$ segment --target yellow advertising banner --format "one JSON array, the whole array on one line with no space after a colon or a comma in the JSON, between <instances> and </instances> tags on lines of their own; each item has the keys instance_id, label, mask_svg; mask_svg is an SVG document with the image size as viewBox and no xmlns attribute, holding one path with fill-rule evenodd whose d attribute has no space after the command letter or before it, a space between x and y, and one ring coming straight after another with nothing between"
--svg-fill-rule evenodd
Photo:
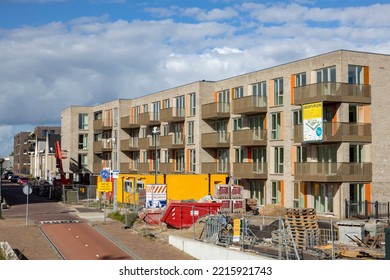
<instances>
[{"instance_id":1,"label":"yellow advertising banner","mask_svg":"<svg viewBox=\"0 0 390 280\"><path fill-rule=\"evenodd\" d=\"M98 191L101 192L108 192L112 191L112 182L98 182Z\"/></svg>"},{"instance_id":2,"label":"yellow advertising banner","mask_svg":"<svg viewBox=\"0 0 390 280\"><path fill-rule=\"evenodd\" d=\"M303 142L308 142L323 141L323 106L322 102L313 103L307 104L302 105L303 132Z\"/></svg>"}]
</instances>

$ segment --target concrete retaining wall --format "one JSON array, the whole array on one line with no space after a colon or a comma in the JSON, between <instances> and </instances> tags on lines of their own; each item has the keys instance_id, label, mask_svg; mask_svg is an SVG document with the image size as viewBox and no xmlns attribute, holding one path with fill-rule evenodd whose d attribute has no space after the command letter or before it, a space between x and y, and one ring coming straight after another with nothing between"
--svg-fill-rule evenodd
<instances>
[{"instance_id":1,"label":"concrete retaining wall","mask_svg":"<svg viewBox=\"0 0 390 280\"><path fill-rule=\"evenodd\" d=\"M192 256L196 259L201 260L275 260L268 257L243 252L219 246L190 239L180 237L176 236L169 236L169 244L186 253L187 254Z\"/></svg>"}]
</instances>

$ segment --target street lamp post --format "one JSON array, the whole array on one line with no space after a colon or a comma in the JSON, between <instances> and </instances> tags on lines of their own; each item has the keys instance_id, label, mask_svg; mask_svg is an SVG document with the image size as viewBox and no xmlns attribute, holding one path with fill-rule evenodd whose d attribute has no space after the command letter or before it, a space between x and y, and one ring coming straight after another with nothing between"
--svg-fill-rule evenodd
<instances>
[{"instance_id":1,"label":"street lamp post","mask_svg":"<svg viewBox=\"0 0 390 280\"><path fill-rule=\"evenodd\" d=\"M0 174L1 172L0 177L0 219L2 219L3 218L2 213L3 208L2 210L3 205L2 200L3 200L2 197L2 170L3 166L4 158L0 158Z\"/></svg>"},{"instance_id":2,"label":"street lamp post","mask_svg":"<svg viewBox=\"0 0 390 280\"><path fill-rule=\"evenodd\" d=\"M155 160L154 164L155 176L155 185L157 185L158 177L158 161L157 144L157 138L160 132L158 128L159 127L154 127L152 133L154 137L155 151ZM152 189L152 207L154 207L154 187L156 186L153 186Z\"/></svg>"}]
</instances>

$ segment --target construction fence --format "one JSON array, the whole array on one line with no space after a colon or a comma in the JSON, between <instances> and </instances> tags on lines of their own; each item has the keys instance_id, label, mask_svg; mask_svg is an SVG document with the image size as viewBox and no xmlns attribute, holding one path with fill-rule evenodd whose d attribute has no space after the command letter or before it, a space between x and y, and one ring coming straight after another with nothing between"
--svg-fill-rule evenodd
<instances>
[{"instance_id":1,"label":"construction fence","mask_svg":"<svg viewBox=\"0 0 390 280\"><path fill-rule=\"evenodd\" d=\"M390 202L381 202L375 201L373 202L365 200L365 201L356 202L345 200L346 218L356 218L367 219L371 218L380 219L385 219L390 220Z\"/></svg>"},{"instance_id":2,"label":"construction fence","mask_svg":"<svg viewBox=\"0 0 390 280\"><path fill-rule=\"evenodd\" d=\"M190 230L192 230L194 239L226 247L237 246L240 250L264 255L278 259L292 260L311 259L385 259L385 236L384 231L389 225L387 220L352 220L318 219L313 211L301 209L293 209L284 216L241 215L236 217L224 214L214 215L207 215L199 219ZM235 220L239 220L239 231L236 230Z\"/></svg>"}]
</instances>

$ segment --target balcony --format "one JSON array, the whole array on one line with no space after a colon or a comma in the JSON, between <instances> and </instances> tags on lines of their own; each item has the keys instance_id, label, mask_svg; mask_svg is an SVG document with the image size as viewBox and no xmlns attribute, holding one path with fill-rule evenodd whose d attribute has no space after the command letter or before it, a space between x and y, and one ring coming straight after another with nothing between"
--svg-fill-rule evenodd
<instances>
[{"instance_id":1,"label":"balcony","mask_svg":"<svg viewBox=\"0 0 390 280\"><path fill-rule=\"evenodd\" d=\"M323 101L334 102L360 103L367 104L371 104L371 89L370 85L353 84L343 83L328 82L326 83L322 83L312 84L300 87L296 87L294 90L294 105L299 105L303 104Z\"/></svg>"},{"instance_id":2,"label":"balcony","mask_svg":"<svg viewBox=\"0 0 390 280\"><path fill-rule=\"evenodd\" d=\"M139 150L138 145L138 138L131 138L129 139L125 139L120 141L121 152L122 151L135 151Z\"/></svg>"},{"instance_id":3,"label":"balcony","mask_svg":"<svg viewBox=\"0 0 390 280\"><path fill-rule=\"evenodd\" d=\"M161 122L183 122L185 119L185 108L176 107L173 107L169 108L161 109L160 114L160 118Z\"/></svg>"},{"instance_id":4,"label":"balcony","mask_svg":"<svg viewBox=\"0 0 390 280\"><path fill-rule=\"evenodd\" d=\"M229 148L230 146L230 133L224 132L213 132L211 133L206 133L202 134L201 138L202 148Z\"/></svg>"},{"instance_id":5,"label":"balcony","mask_svg":"<svg viewBox=\"0 0 390 280\"><path fill-rule=\"evenodd\" d=\"M202 105L202 119L220 119L229 118L230 116L230 103L225 103L213 102L215 103L211 103Z\"/></svg>"},{"instance_id":6,"label":"balcony","mask_svg":"<svg viewBox=\"0 0 390 280\"><path fill-rule=\"evenodd\" d=\"M153 163L139 163L138 166L138 172L141 173L149 173L154 172L154 170Z\"/></svg>"},{"instance_id":7,"label":"balcony","mask_svg":"<svg viewBox=\"0 0 390 280\"><path fill-rule=\"evenodd\" d=\"M137 163L133 162L126 162L124 163L120 163L120 173L137 173L138 171Z\"/></svg>"},{"instance_id":8,"label":"balcony","mask_svg":"<svg viewBox=\"0 0 390 280\"><path fill-rule=\"evenodd\" d=\"M102 141L94 141L93 144L93 149L94 153L101 153L103 150L103 146Z\"/></svg>"},{"instance_id":9,"label":"balcony","mask_svg":"<svg viewBox=\"0 0 390 280\"><path fill-rule=\"evenodd\" d=\"M267 111L267 97L265 96L256 96L252 95L252 96L243 97L243 98L234 99L233 102L233 106L232 110L234 114L251 114L266 113Z\"/></svg>"},{"instance_id":10,"label":"balcony","mask_svg":"<svg viewBox=\"0 0 390 280\"><path fill-rule=\"evenodd\" d=\"M173 172L173 163L159 163L159 170L158 168L159 173L166 174L174 173Z\"/></svg>"},{"instance_id":11,"label":"balcony","mask_svg":"<svg viewBox=\"0 0 390 280\"><path fill-rule=\"evenodd\" d=\"M368 182L372 181L372 163L352 163L344 162L330 163L306 162L304 163L294 163L294 174L295 180L305 181L324 182Z\"/></svg>"},{"instance_id":12,"label":"balcony","mask_svg":"<svg viewBox=\"0 0 390 280\"><path fill-rule=\"evenodd\" d=\"M370 143L372 139L371 128L371 124L365 123L351 123L331 122L323 123L323 140L320 142L357 142ZM303 133L303 125L294 125L294 143L300 143L304 142Z\"/></svg>"},{"instance_id":13,"label":"balcony","mask_svg":"<svg viewBox=\"0 0 390 280\"><path fill-rule=\"evenodd\" d=\"M211 163L202 163L202 173L211 174L215 174L219 173L230 174L230 163L228 162L213 162Z\"/></svg>"},{"instance_id":14,"label":"balcony","mask_svg":"<svg viewBox=\"0 0 390 280\"><path fill-rule=\"evenodd\" d=\"M183 138L183 135L177 135L173 134L173 135L160 136L160 144L161 148L174 149L183 149L185 146L185 142Z\"/></svg>"},{"instance_id":15,"label":"balcony","mask_svg":"<svg viewBox=\"0 0 390 280\"><path fill-rule=\"evenodd\" d=\"M145 113L140 113L138 117L138 123L141 125L153 126L154 125L160 125L160 112L147 112Z\"/></svg>"},{"instance_id":16,"label":"balcony","mask_svg":"<svg viewBox=\"0 0 390 280\"><path fill-rule=\"evenodd\" d=\"M121 118L121 129L135 129L140 127L140 125L138 123L138 117L134 116L135 117L126 116Z\"/></svg>"},{"instance_id":17,"label":"balcony","mask_svg":"<svg viewBox=\"0 0 390 280\"><path fill-rule=\"evenodd\" d=\"M253 129L246 129L244 130L239 130L233 131L233 145L236 146L266 146L267 144L267 130Z\"/></svg>"},{"instance_id":18,"label":"balcony","mask_svg":"<svg viewBox=\"0 0 390 280\"><path fill-rule=\"evenodd\" d=\"M238 178L257 179L267 179L268 175L268 164L265 162L253 162L251 163L233 163L233 176Z\"/></svg>"},{"instance_id":19,"label":"balcony","mask_svg":"<svg viewBox=\"0 0 390 280\"><path fill-rule=\"evenodd\" d=\"M144 150L155 149L155 138L150 136L149 137L143 138L139 138L138 141L138 147L140 150ZM159 147L160 143L158 142L160 142L159 138L161 137L157 137L157 148Z\"/></svg>"},{"instance_id":20,"label":"balcony","mask_svg":"<svg viewBox=\"0 0 390 280\"><path fill-rule=\"evenodd\" d=\"M98 119L93 121L93 128L95 131L104 130L112 130L113 126L113 120L110 118L107 118L103 119Z\"/></svg>"}]
</instances>

